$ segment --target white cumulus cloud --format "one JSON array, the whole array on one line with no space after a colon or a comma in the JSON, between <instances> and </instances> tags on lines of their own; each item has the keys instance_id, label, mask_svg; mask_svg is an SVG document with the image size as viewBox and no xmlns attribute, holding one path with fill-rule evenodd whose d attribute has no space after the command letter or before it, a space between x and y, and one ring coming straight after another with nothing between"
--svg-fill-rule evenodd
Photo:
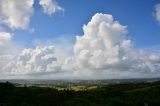
<instances>
[{"instance_id":1,"label":"white cumulus cloud","mask_svg":"<svg viewBox=\"0 0 160 106\"><path fill-rule=\"evenodd\" d=\"M5 24L9 27L13 29L25 29L27 27L30 20L30 18L33 13L33 6L34 0L0 0L0 22L1 24Z\"/></svg>"},{"instance_id":2,"label":"white cumulus cloud","mask_svg":"<svg viewBox=\"0 0 160 106\"><path fill-rule=\"evenodd\" d=\"M49 46L45 47L37 47L34 49L26 49L22 50L22 52L16 56L15 57L12 62L11 62L4 68L9 71L7 72L8 74L19 75L24 75L24 74L28 75L45 74L52 73L56 73L60 71L61 67L60 63L58 63L57 59L54 55L54 46Z\"/></svg>"},{"instance_id":3,"label":"white cumulus cloud","mask_svg":"<svg viewBox=\"0 0 160 106\"><path fill-rule=\"evenodd\" d=\"M9 28L14 29L25 29L29 26L30 18L33 14L34 13L34 9L33 5L35 1L36 0L0 0L0 24L3 25L7 25ZM47 15L52 15L54 13L58 11L64 11L64 9L58 5L59 4L55 1L49 0L39 0L39 4L42 6L44 13L49 14Z\"/></svg>"},{"instance_id":4,"label":"white cumulus cloud","mask_svg":"<svg viewBox=\"0 0 160 106\"><path fill-rule=\"evenodd\" d=\"M130 40L125 40L124 36L127 31L126 30L126 26L123 26L118 23L120 22L114 21L113 22L113 18L111 15L105 14L95 14L92 18L90 22L86 25L83 26L84 34L83 36L77 36L76 43L74 47L74 51L76 60L78 63L80 67L95 68L104 68L108 65L110 65L118 63L120 60L121 62L120 58L121 56L119 52L122 50L123 51L127 49L128 50L130 46Z\"/></svg>"}]
</instances>

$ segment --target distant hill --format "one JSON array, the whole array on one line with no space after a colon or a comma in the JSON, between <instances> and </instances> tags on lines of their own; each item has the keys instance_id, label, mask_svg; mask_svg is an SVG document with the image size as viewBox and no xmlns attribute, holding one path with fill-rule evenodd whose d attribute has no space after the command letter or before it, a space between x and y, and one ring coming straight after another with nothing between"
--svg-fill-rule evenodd
<instances>
[{"instance_id":1,"label":"distant hill","mask_svg":"<svg viewBox=\"0 0 160 106\"><path fill-rule=\"evenodd\" d=\"M21 84L46 84L61 85L67 85L65 86L72 85L96 85L101 84L99 85L104 84L104 85L107 84L111 84L126 83L134 83L145 82L149 82L160 81L160 78L140 78L142 79L138 78L140 79L109 79L93 80L44 80L30 79L26 80L28 79L12 79L0 80L0 82L7 82L7 81L12 83Z\"/></svg>"}]
</instances>

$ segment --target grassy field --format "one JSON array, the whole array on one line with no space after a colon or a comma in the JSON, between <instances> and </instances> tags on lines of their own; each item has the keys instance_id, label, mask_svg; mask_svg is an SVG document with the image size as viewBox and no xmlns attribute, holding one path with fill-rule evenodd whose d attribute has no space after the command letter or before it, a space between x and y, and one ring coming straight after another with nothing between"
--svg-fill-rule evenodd
<instances>
[{"instance_id":1,"label":"grassy field","mask_svg":"<svg viewBox=\"0 0 160 106\"><path fill-rule=\"evenodd\" d=\"M63 90L68 89L76 91L89 90L95 89L99 86L97 85L89 85L91 86L85 85L80 85L66 86L68 87L64 86L52 85L38 84L33 84L35 85L31 84L16 84L16 87L44 87L53 88L59 90Z\"/></svg>"}]
</instances>

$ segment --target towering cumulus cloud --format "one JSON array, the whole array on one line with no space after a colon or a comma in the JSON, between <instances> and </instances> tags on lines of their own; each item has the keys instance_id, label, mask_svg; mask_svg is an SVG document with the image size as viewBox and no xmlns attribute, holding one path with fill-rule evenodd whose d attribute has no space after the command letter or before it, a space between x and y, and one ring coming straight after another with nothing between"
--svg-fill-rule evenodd
<instances>
[{"instance_id":1,"label":"towering cumulus cloud","mask_svg":"<svg viewBox=\"0 0 160 106\"><path fill-rule=\"evenodd\" d=\"M134 50L132 47L131 41L127 39L126 35L127 31L126 26L121 25L118 21L114 21L112 15L98 13L94 15L89 23L83 27L84 35L76 37L76 42L74 46L74 57L70 59L67 60L68 64L73 64L68 66L74 66L73 69L77 69L81 71L85 70L89 70L94 72L95 74L100 73L106 74L117 73L121 73L121 72L125 73L129 76L133 73L138 73L143 75L147 74L151 75L151 73L157 73L160 69L160 56L146 52L142 50Z\"/></svg>"},{"instance_id":2,"label":"towering cumulus cloud","mask_svg":"<svg viewBox=\"0 0 160 106\"><path fill-rule=\"evenodd\" d=\"M131 43L130 45L130 40L125 40L126 26L124 26L120 25L117 21L113 21L113 17L111 15L105 14L99 14L99 13L94 15L88 25L84 25L83 29L84 31L84 35L82 36L77 36L77 40L75 45L74 47L74 51L76 60L79 67L95 69L103 69L109 66L110 65L118 64L121 60L122 57L123 59L123 54L130 49Z\"/></svg>"}]
</instances>

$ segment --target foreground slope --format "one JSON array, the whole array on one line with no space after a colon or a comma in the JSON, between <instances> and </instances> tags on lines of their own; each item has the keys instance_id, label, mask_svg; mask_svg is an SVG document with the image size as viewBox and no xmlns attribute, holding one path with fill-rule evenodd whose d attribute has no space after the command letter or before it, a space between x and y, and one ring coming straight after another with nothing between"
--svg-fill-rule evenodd
<instances>
[{"instance_id":1,"label":"foreground slope","mask_svg":"<svg viewBox=\"0 0 160 106\"><path fill-rule=\"evenodd\" d=\"M59 90L54 88L40 87L16 87L16 86L12 84L7 82L5 83L0 83L0 104L6 106L160 106L160 91L159 93L160 85L160 81L156 81L158 82L138 83L124 83L116 84L102 85L98 85L98 87L94 89L86 89L78 91L72 90L74 89L67 88L63 90Z\"/></svg>"}]
</instances>

